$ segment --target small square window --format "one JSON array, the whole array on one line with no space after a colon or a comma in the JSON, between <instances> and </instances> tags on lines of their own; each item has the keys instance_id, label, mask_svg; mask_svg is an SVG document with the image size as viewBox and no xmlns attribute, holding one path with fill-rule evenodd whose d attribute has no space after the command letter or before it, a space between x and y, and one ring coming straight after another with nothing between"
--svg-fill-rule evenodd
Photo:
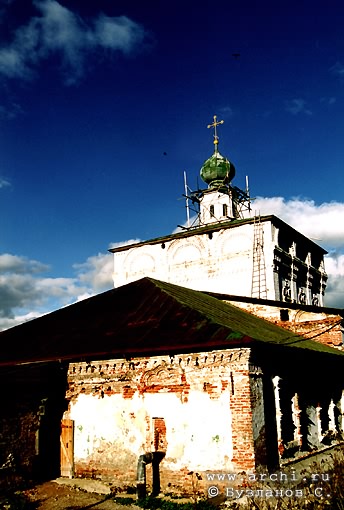
<instances>
[{"instance_id":1,"label":"small square window","mask_svg":"<svg viewBox=\"0 0 344 510\"><path fill-rule=\"evenodd\" d=\"M289 310L285 309L281 309L280 312L280 320L283 321L289 321Z\"/></svg>"}]
</instances>

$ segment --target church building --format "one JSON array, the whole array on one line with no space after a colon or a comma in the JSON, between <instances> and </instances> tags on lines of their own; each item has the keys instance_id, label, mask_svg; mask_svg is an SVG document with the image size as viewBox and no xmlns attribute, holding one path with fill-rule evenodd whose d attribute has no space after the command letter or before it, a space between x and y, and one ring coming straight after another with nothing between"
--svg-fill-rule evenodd
<instances>
[{"instance_id":1,"label":"church building","mask_svg":"<svg viewBox=\"0 0 344 510\"><path fill-rule=\"evenodd\" d=\"M280 219L272 215L264 216L253 216L248 191L242 191L230 183L235 175L235 167L218 149L219 141L216 128L220 123L214 115L214 122L208 126L214 128L214 153L204 163L200 171L201 178L207 184L207 188L190 194L187 199L198 205L199 210L195 221L177 233L139 243L117 247L110 250L114 255L114 286L118 287L146 276L177 284L191 289L295 303L323 306L327 277L324 267L324 255L326 251Z\"/></svg>"},{"instance_id":2,"label":"church building","mask_svg":"<svg viewBox=\"0 0 344 510\"><path fill-rule=\"evenodd\" d=\"M342 332L343 310L324 308L324 299L327 277L324 267L325 250L273 215L252 216L249 194L232 185L235 172L233 164L219 152L217 130L220 123L215 116L210 128L214 129L214 152L201 168L201 176L208 187L186 195L199 208L196 220L177 233L110 250L114 257L113 289L0 333L0 379L7 388L0 411L0 459L14 458L19 471L70 477L91 477L107 481L114 490L136 489L141 497L148 489L153 493L187 494L206 493L215 474L253 472L260 468L273 472L287 468L289 462L342 441L344 433L344 401Z\"/></svg>"}]
</instances>

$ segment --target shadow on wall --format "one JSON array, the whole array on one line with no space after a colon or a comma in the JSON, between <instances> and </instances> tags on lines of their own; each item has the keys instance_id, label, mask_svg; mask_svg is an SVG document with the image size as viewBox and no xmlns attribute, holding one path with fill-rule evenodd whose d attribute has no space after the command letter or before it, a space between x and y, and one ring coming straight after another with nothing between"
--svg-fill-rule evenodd
<instances>
[{"instance_id":1,"label":"shadow on wall","mask_svg":"<svg viewBox=\"0 0 344 510\"><path fill-rule=\"evenodd\" d=\"M67 366L60 363L51 362L20 365L0 368L0 383L2 388L8 388L3 396L0 412L0 487L19 487L30 481L45 481L58 477L60 473L60 426L63 413L66 408L65 394L67 383Z\"/></svg>"}]
</instances>

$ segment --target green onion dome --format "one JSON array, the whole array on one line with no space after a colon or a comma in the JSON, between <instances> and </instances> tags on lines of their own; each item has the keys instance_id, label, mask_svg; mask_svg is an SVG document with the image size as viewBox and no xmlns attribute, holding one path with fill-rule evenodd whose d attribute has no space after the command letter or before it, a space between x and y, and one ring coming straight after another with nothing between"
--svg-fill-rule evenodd
<instances>
[{"instance_id":1,"label":"green onion dome","mask_svg":"<svg viewBox=\"0 0 344 510\"><path fill-rule=\"evenodd\" d=\"M226 158L221 155L215 145L215 150L213 154L210 158L205 161L200 171L200 175L203 181L207 183L209 188L215 188L220 186L224 184L228 184L235 176L235 168L233 164Z\"/></svg>"}]
</instances>

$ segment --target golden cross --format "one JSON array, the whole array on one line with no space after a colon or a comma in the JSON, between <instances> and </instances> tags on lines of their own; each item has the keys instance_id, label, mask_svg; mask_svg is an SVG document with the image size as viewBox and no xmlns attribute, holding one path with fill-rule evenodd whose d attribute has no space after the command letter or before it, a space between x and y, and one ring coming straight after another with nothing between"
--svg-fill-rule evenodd
<instances>
[{"instance_id":1,"label":"golden cross","mask_svg":"<svg viewBox=\"0 0 344 510\"><path fill-rule=\"evenodd\" d=\"M208 125L207 128L214 128L214 141L215 149L218 144L219 143L217 133L217 126L223 124L224 122L224 120L218 121L217 123L217 116L215 115L214 114L213 121L214 119L213 123Z\"/></svg>"}]
</instances>

